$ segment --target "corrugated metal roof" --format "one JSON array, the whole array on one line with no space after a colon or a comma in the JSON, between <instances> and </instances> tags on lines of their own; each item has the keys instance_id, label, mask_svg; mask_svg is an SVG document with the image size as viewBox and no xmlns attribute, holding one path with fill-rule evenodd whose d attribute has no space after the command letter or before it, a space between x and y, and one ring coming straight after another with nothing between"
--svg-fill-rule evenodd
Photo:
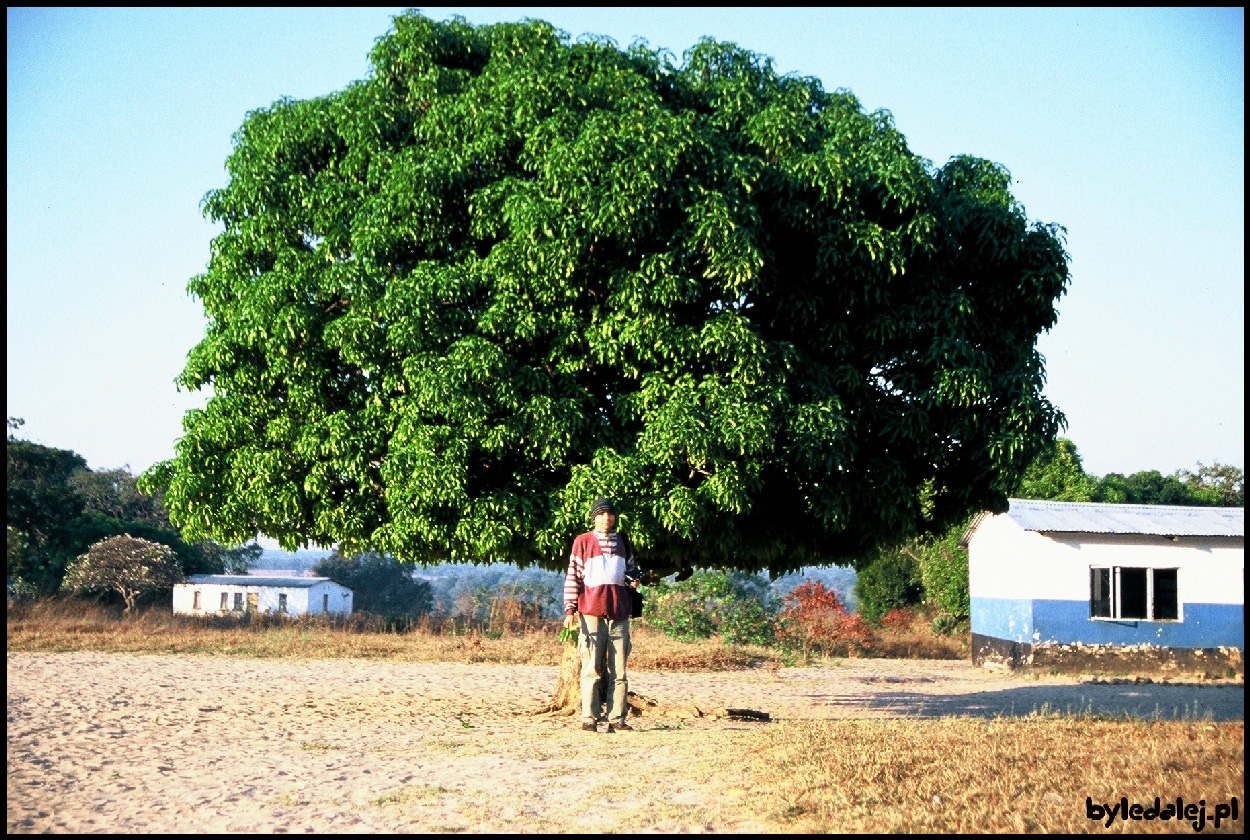
<instances>
[{"instance_id":1,"label":"corrugated metal roof","mask_svg":"<svg viewBox=\"0 0 1250 840\"><path fill-rule=\"evenodd\" d=\"M268 586L294 588L306 588L331 580L324 577L268 577L245 575L192 575L186 577L184 582L194 584L214 584L246 587L253 586Z\"/></svg>"},{"instance_id":2,"label":"corrugated metal roof","mask_svg":"<svg viewBox=\"0 0 1250 840\"><path fill-rule=\"evenodd\" d=\"M1040 532L1157 535L1172 536L1244 537L1244 508L1224 508L1060 502L1010 499L1007 516L1026 530Z\"/></svg>"}]
</instances>

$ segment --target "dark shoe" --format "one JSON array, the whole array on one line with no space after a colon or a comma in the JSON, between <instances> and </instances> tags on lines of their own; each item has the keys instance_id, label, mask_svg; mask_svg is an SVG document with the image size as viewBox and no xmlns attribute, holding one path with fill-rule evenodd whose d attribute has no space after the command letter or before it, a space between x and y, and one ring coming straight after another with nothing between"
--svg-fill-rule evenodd
<instances>
[{"instance_id":1,"label":"dark shoe","mask_svg":"<svg viewBox=\"0 0 1250 840\"><path fill-rule=\"evenodd\" d=\"M593 732L597 732L597 727L596 723L592 722L584 722L581 726L582 731ZM611 727L609 725L609 731L611 731Z\"/></svg>"},{"instance_id":2,"label":"dark shoe","mask_svg":"<svg viewBox=\"0 0 1250 840\"><path fill-rule=\"evenodd\" d=\"M622 722L608 725L607 733L612 733L618 731L634 731L634 728L626 723Z\"/></svg>"}]
</instances>

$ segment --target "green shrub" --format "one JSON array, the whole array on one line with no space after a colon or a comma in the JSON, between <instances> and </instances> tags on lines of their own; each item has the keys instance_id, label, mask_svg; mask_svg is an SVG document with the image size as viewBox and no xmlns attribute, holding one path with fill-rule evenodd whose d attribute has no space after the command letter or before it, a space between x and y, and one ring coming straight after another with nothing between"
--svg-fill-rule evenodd
<instances>
[{"instance_id":1,"label":"green shrub","mask_svg":"<svg viewBox=\"0 0 1250 840\"><path fill-rule=\"evenodd\" d=\"M919 570L915 561L900 550L879 552L867 566L858 572L855 587L860 615L867 621L878 626L883 617L892 610L919 603L922 592Z\"/></svg>"},{"instance_id":2,"label":"green shrub","mask_svg":"<svg viewBox=\"0 0 1250 840\"><path fill-rule=\"evenodd\" d=\"M722 618L720 629L723 641L728 644L748 644L766 646L772 645L776 639L775 611L759 599L735 598L722 607Z\"/></svg>"},{"instance_id":3,"label":"green shrub","mask_svg":"<svg viewBox=\"0 0 1250 840\"><path fill-rule=\"evenodd\" d=\"M652 623L672 638L684 641L694 641L708 638L716 631L716 626L708 612L704 600L691 592L669 591L658 597L652 611Z\"/></svg>"},{"instance_id":4,"label":"green shrub","mask_svg":"<svg viewBox=\"0 0 1250 840\"><path fill-rule=\"evenodd\" d=\"M770 644L774 638L774 614L766 602L768 584L756 577L722 571L700 570L683 582L662 581L645 589L643 618L651 626L678 640L691 641L708 638L718 632L728 644Z\"/></svg>"},{"instance_id":5,"label":"green shrub","mask_svg":"<svg viewBox=\"0 0 1250 840\"><path fill-rule=\"evenodd\" d=\"M923 553L920 565L920 574L926 599L939 613L954 619L961 619L970 616L970 606L967 549L958 545L966 526L959 526L927 545Z\"/></svg>"}]
</instances>

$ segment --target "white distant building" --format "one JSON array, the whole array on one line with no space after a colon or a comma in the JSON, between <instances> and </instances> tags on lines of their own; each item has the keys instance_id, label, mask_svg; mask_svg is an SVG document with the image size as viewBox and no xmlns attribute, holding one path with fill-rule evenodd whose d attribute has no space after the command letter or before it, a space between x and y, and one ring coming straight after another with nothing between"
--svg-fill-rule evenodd
<instances>
[{"instance_id":1,"label":"white distant building","mask_svg":"<svg viewBox=\"0 0 1250 840\"><path fill-rule=\"evenodd\" d=\"M963 539L968 546L973 657L976 664L999 664L1022 669L1052 669L1060 671L1111 671L1124 668L1244 670L1244 509L1052 502L1011 499L1007 513L979 516Z\"/></svg>"},{"instance_id":2,"label":"white distant building","mask_svg":"<svg viewBox=\"0 0 1250 840\"><path fill-rule=\"evenodd\" d=\"M173 612L177 614L198 615L216 615L250 613L268 613L294 616L307 615L350 615L353 608L353 591L324 577L290 577L247 575L192 575L173 588Z\"/></svg>"}]
</instances>

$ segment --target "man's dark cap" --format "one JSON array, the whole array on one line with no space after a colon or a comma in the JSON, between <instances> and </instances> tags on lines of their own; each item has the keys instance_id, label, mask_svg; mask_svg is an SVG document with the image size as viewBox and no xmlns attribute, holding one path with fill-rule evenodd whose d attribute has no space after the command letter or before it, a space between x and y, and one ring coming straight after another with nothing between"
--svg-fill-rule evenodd
<instances>
[{"instance_id":1,"label":"man's dark cap","mask_svg":"<svg viewBox=\"0 0 1250 840\"><path fill-rule=\"evenodd\" d=\"M600 497L595 502L592 509L592 519L602 513L609 513L615 515L617 512L614 505L611 500L606 497Z\"/></svg>"}]
</instances>

